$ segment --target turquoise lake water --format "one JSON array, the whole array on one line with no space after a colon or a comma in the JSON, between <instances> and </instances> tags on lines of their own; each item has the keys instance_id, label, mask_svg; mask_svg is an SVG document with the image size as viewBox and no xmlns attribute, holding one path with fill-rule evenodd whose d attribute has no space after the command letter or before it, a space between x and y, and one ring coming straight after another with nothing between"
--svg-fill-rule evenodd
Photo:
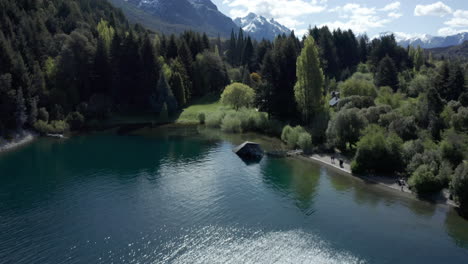
<instances>
[{"instance_id":1,"label":"turquoise lake water","mask_svg":"<svg viewBox=\"0 0 468 264\"><path fill-rule=\"evenodd\" d=\"M259 164L246 164L230 150L242 139L229 136L208 136L194 128L160 128L137 135L123 135L104 133L77 136L66 140L42 139L16 150L0 154L0 263L274 263L468 263L468 221L460 218L452 208L434 205L403 196L396 192L365 183L317 164L293 159L274 159L265 157Z\"/></svg>"}]
</instances>

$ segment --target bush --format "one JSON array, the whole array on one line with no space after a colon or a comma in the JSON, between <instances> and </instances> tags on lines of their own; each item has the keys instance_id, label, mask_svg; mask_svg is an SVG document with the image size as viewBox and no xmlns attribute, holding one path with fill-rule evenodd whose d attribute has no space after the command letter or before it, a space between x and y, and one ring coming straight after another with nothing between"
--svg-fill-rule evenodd
<instances>
[{"instance_id":1,"label":"bush","mask_svg":"<svg viewBox=\"0 0 468 264\"><path fill-rule=\"evenodd\" d=\"M436 175L438 171L442 160L438 151L434 150L425 150L424 152L420 153L416 153L411 159L407 167L407 172L410 176L411 175L422 165L428 165Z\"/></svg>"},{"instance_id":2,"label":"bush","mask_svg":"<svg viewBox=\"0 0 468 264\"><path fill-rule=\"evenodd\" d=\"M402 152L403 141L394 133L386 133L385 129L376 125L372 125L364 130L364 135L357 144L357 150L352 167L353 172L360 173L369 171L377 172L390 173L402 171L403 167Z\"/></svg>"},{"instance_id":3,"label":"bush","mask_svg":"<svg viewBox=\"0 0 468 264\"><path fill-rule=\"evenodd\" d=\"M292 148L295 148L299 146L298 141L299 143L299 138L301 134L308 134L305 129L300 126L292 127L288 125L283 128L283 131L280 138Z\"/></svg>"},{"instance_id":4,"label":"bush","mask_svg":"<svg viewBox=\"0 0 468 264\"><path fill-rule=\"evenodd\" d=\"M223 119L221 125L221 130L225 132L236 133L240 133L242 132L241 121L237 116L231 114L227 114Z\"/></svg>"},{"instance_id":5,"label":"bush","mask_svg":"<svg viewBox=\"0 0 468 264\"><path fill-rule=\"evenodd\" d=\"M68 125L65 121L59 120L60 121L55 120L53 121L49 124L41 120L38 120L34 125L35 130L44 135L47 134L60 134L64 133L69 130L69 126Z\"/></svg>"},{"instance_id":6,"label":"bush","mask_svg":"<svg viewBox=\"0 0 468 264\"><path fill-rule=\"evenodd\" d=\"M414 172L409 179L408 183L411 188L415 189L416 192L421 195L433 193L442 190L443 186L441 182L435 174L433 170L430 166L426 165L421 165Z\"/></svg>"},{"instance_id":7,"label":"bush","mask_svg":"<svg viewBox=\"0 0 468 264\"><path fill-rule=\"evenodd\" d=\"M231 106L238 111L242 107L248 107L252 105L254 101L255 97L255 91L248 86L240 83L234 83L227 86L223 92L221 96L221 100L222 104Z\"/></svg>"},{"instance_id":8,"label":"bush","mask_svg":"<svg viewBox=\"0 0 468 264\"><path fill-rule=\"evenodd\" d=\"M205 125L206 116L204 112L200 112L199 114L198 112L198 117L199 123L203 125L204 123Z\"/></svg>"},{"instance_id":9,"label":"bush","mask_svg":"<svg viewBox=\"0 0 468 264\"><path fill-rule=\"evenodd\" d=\"M385 87L381 87L379 91L378 96L375 100L376 104L379 105L388 105L392 107L394 109L398 108L404 100L404 95L400 93L394 93L392 88L387 86L383 86Z\"/></svg>"},{"instance_id":10,"label":"bush","mask_svg":"<svg viewBox=\"0 0 468 264\"><path fill-rule=\"evenodd\" d=\"M225 115L225 113L221 111L217 111L210 114L206 117L206 124L208 127L215 128L219 128L221 125L221 123Z\"/></svg>"},{"instance_id":11,"label":"bush","mask_svg":"<svg viewBox=\"0 0 468 264\"><path fill-rule=\"evenodd\" d=\"M338 109L343 110L341 109L357 108L361 109L364 108L368 108L372 106L375 106L373 98L368 96L359 96L355 95L357 96L352 96L346 97L340 100L338 104Z\"/></svg>"},{"instance_id":12,"label":"bush","mask_svg":"<svg viewBox=\"0 0 468 264\"><path fill-rule=\"evenodd\" d=\"M369 123L373 124L377 124L381 116L382 115L388 113L392 111L392 109L390 106L386 105L379 105L381 106L376 106L370 107L366 109L362 109L361 112L368 121Z\"/></svg>"},{"instance_id":13,"label":"bush","mask_svg":"<svg viewBox=\"0 0 468 264\"><path fill-rule=\"evenodd\" d=\"M73 112L68 115L66 120L72 130L78 130L82 128L85 122L85 119L81 113L77 112Z\"/></svg>"},{"instance_id":14,"label":"bush","mask_svg":"<svg viewBox=\"0 0 468 264\"><path fill-rule=\"evenodd\" d=\"M298 140L297 145L306 153L310 153L312 149L312 137L309 133L305 132L300 134Z\"/></svg>"},{"instance_id":15,"label":"bush","mask_svg":"<svg viewBox=\"0 0 468 264\"><path fill-rule=\"evenodd\" d=\"M341 93L342 98L343 97L356 96L366 96L374 98L377 96L376 88L372 81L370 81L363 79L351 78L339 84L338 87Z\"/></svg>"},{"instance_id":16,"label":"bush","mask_svg":"<svg viewBox=\"0 0 468 264\"><path fill-rule=\"evenodd\" d=\"M462 209L466 210L468 205L468 165L465 161L465 163L460 164L455 170L450 186L451 193L452 193L456 201L459 202Z\"/></svg>"}]
</instances>

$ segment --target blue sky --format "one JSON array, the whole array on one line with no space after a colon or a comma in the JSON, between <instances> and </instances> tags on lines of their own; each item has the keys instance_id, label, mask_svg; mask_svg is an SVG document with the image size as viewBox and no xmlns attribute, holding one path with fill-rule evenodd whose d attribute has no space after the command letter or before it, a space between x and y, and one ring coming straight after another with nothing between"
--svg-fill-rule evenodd
<instances>
[{"instance_id":1,"label":"blue sky","mask_svg":"<svg viewBox=\"0 0 468 264\"><path fill-rule=\"evenodd\" d=\"M289 27L296 30L299 34L303 34L310 25L327 25L331 28L350 28L357 33L366 33L371 37L383 32L396 32L408 36L418 36L422 34L439 35L451 35L460 32L468 31L468 0L445 0L441 1L433 0L381 0L377 1L363 0L234 0L212 0L224 14L234 18L253 12L268 18L272 18Z\"/></svg>"}]
</instances>

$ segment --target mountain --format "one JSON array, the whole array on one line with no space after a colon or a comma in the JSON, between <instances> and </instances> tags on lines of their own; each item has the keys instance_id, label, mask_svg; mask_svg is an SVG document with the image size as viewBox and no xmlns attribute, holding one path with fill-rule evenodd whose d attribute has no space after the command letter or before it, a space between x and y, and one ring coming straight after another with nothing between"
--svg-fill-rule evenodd
<instances>
[{"instance_id":1,"label":"mountain","mask_svg":"<svg viewBox=\"0 0 468 264\"><path fill-rule=\"evenodd\" d=\"M231 19L219 11L216 5L210 0L110 0L115 6L120 7L130 20L135 23L139 23L153 30L165 33L179 33L188 30L192 30L200 32L204 32L211 36L216 36L219 34L226 37L231 33L232 29L237 29L238 27Z\"/></svg>"},{"instance_id":2,"label":"mountain","mask_svg":"<svg viewBox=\"0 0 468 264\"><path fill-rule=\"evenodd\" d=\"M414 37L410 37L400 34L396 33L395 36L400 46L406 47L410 45L413 46L420 46L425 49L438 48L453 46L462 44L464 41L468 41L468 32L463 32L465 33L460 33L455 35L443 37L432 36L426 34Z\"/></svg>"},{"instance_id":3,"label":"mountain","mask_svg":"<svg viewBox=\"0 0 468 264\"><path fill-rule=\"evenodd\" d=\"M291 30L272 19L269 20L262 16L257 15L253 13L249 13L246 17L241 18L237 18L233 21L237 24L236 25L242 28L246 32L253 38L259 40L264 39L273 40L276 36L284 33L289 34Z\"/></svg>"},{"instance_id":4,"label":"mountain","mask_svg":"<svg viewBox=\"0 0 468 264\"><path fill-rule=\"evenodd\" d=\"M429 49L426 51L432 53L435 58L438 58L443 56L446 58L457 58L468 59L468 41L466 41L460 45L453 46L449 47L437 48Z\"/></svg>"}]
</instances>

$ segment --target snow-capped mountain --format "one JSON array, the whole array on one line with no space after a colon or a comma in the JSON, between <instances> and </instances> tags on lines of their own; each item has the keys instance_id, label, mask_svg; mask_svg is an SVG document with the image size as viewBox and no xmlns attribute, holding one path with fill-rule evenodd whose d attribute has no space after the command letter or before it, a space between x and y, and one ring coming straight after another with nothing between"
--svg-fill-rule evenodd
<instances>
[{"instance_id":1,"label":"snow-capped mountain","mask_svg":"<svg viewBox=\"0 0 468 264\"><path fill-rule=\"evenodd\" d=\"M246 32L253 38L259 40L264 39L273 40L276 36L284 33L288 34L292 31L279 23L273 19L268 19L262 16L253 13L249 13L246 17L241 18L237 18L233 21L237 24L236 25L242 28Z\"/></svg>"},{"instance_id":2,"label":"snow-capped mountain","mask_svg":"<svg viewBox=\"0 0 468 264\"><path fill-rule=\"evenodd\" d=\"M212 36L219 34L223 36L228 36L232 29L237 29L238 27L231 19L219 11L216 5L210 0L110 0L114 3L118 2L125 3L120 5L124 12L131 12L135 7L154 18L158 21L150 21L139 19L134 19L140 22L148 22L148 27L155 23L161 22L176 26L181 31L189 29L207 33ZM132 6L130 8L128 4Z\"/></svg>"},{"instance_id":3,"label":"snow-capped mountain","mask_svg":"<svg viewBox=\"0 0 468 264\"><path fill-rule=\"evenodd\" d=\"M399 45L406 47L411 45L415 47L420 46L425 49L445 47L453 46L462 44L463 42L468 41L468 32L463 32L465 33L460 33L455 35L443 37L433 36L427 34L423 34L418 36L409 36L405 34L395 33L395 37Z\"/></svg>"}]
</instances>

